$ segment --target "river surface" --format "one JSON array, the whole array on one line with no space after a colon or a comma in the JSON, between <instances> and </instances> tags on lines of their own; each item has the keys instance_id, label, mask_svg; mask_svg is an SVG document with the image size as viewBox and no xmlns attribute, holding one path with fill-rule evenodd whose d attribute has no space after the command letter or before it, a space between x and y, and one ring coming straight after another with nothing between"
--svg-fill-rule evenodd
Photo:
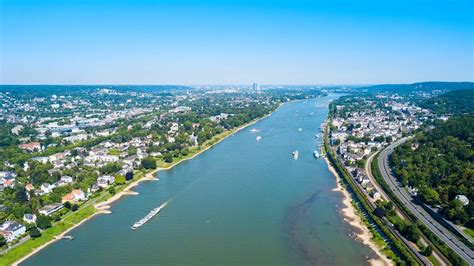
<instances>
[{"instance_id":1,"label":"river surface","mask_svg":"<svg viewBox=\"0 0 474 266\"><path fill-rule=\"evenodd\" d=\"M372 251L350 237L352 229L344 222L340 213L342 194L331 190L336 187L336 180L329 171L323 159L315 159L312 154L318 141L315 136L327 115L329 101L338 96L331 95L326 97L284 104L269 117L237 133L191 160L182 163L170 170L158 173L159 181L144 182L135 188L139 196L126 196L111 206L112 214L97 216L70 232L75 239L57 241L26 261L21 265L99 265L172 264L213 265L220 264L243 265L365 265L367 257L374 256ZM150 211L165 202L169 202L160 213L139 229L133 231L130 227ZM295 150L299 151L299 159L295 161L291 153ZM261 132L250 132L254 127ZM262 136L258 142L256 136Z\"/></svg>"}]
</instances>

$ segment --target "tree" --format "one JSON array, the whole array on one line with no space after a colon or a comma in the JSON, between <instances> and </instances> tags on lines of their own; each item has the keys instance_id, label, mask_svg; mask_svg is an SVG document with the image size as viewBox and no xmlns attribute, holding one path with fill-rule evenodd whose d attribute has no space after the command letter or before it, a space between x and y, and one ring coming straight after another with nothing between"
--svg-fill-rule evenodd
<instances>
[{"instance_id":1,"label":"tree","mask_svg":"<svg viewBox=\"0 0 474 266\"><path fill-rule=\"evenodd\" d=\"M71 209L72 205L71 202L68 201L64 203L64 207L67 209Z\"/></svg>"},{"instance_id":2,"label":"tree","mask_svg":"<svg viewBox=\"0 0 474 266\"><path fill-rule=\"evenodd\" d=\"M385 212L384 208L380 207L377 207L374 211L374 213L377 217L382 218L383 218L384 214L385 216Z\"/></svg>"},{"instance_id":3,"label":"tree","mask_svg":"<svg viewBox=\"0 0 474 266\"><path fill-rule=\"evenodd\" d=\"M25 189L26 188L19 188L17 191L15 196L17 201L20 203L23 203L28 201L28 198L27 193Z\"/></svg>"},{"instance_id":4,"label":"tree","mask_svg":"<svg viewBox=\"0 0 474 266\"><path fill-rule=\"evenodd\" d=\"M142 158L141 165L146 169L156 169L157 167L156 160L152 157L147 157L143 159Z\"/></svg>"},{"instance_id":5,"label":"tree","mask_svg":"<svg viewBox=\"0 0 474 266\"><path fill-rule=\"evenodd\" d=\"M48 216L40 215L37 218L37 219L36 223L39 228L43 229L43 230L51 227L51 221L49 217Z\"/></svg>"},{"instance_id":6,"label":"tree","mask_svg":"<svg viewBox=\"0 0 474 266\"><path fill-rule=\"evenodd\" d=\"M79 208L77 204L74 204L71 209L73 212L77 211L78 209Z\"/></svg>"},{"instance_id":7,"label":"tree","mask_svg":"<svg viewBox=\"0 0 474 266\"><path fill-rule=\"evenodd\" d=\"M424 249L423 254L428 257L431 256L431 255L433 251L433 247L430 245L429 245Z\"/></svg>"},{"instance_id":8,"label":"tree","mask_svg":"<svg viewBox=\"0 0 474 266\"><path fill-rule=\"evenodd\" d=\"M168 163L172 163L173 161L173 157L171 153L168 152L164 154L163 157L164 162Z\"/></svg>"},{"instance_id":9,"label":"tree","mask_svg":"<svg viewBox=\"0 0 474 266\"><path fill-rule=\"evenodd\" d=\"M418 242L418 241L420 238L421 234L418 228L413 224L409 224L405 226L402 233L406 238L414 243Z\"/></svg>"},{"instance_id":10,"label":"tree","mask_svg":"<svg viewBox=\"0 0 474 266\"><path fill-rule=\"evenodd\" d=\"M128 172L127 172L125 176L125 178L127 181L132 180L134 175L132 171Z\"/></svg>"},{"instance_id":11,"label":"tree","mask_svg":"<svg viewBox=\"0 0 474 266\"><path fill-rule=\"evenodd\" d=\"M99 169L102 174L111 174L117 172L122 169L122 166L118 163L109 163Z\"/></svg>"},{"instance_id":12,"label":"tree","mask_svg":"<svg viewBox=\"0 0 474 266\"><path fill-rule=\"evenodd\" d=\"M421 198L427 203L431 205L435 205L435 204L439 203L440 197L439 199L439 195L437 191L431 188L426 187L421 190L420 193Z\"/></svg>"},{"instance_id":13,"label":"tree","mask_svg":"<svg viewBox=\"0 0 474 266\"><path fill-rule=\"evenodd\" d=\"M40 236L41 236L41 232L39 231L37 227L32 227L34 228L30 229L29 233L32 238L36 238Z\"/></svg>"},{"instance_id":14,"label":"tree","mask_svg":"<svg viewBox=\"0 0 474 266\"><path fill-rule=\"evenodd\" d=\"M2 247L7 244L7 242L3 235L0 235L0 247Z\"/></svg>"},{"instance_id":15,"label":"tree","mask_svg":"<svg viewBox=\"0 0 474 266\"><path fill-rule=\"evenodd\" d=\"M114 186L111 186L108 190L108 191L111 195L115 195L116 191Z\"/></svg>"}]
</instances>

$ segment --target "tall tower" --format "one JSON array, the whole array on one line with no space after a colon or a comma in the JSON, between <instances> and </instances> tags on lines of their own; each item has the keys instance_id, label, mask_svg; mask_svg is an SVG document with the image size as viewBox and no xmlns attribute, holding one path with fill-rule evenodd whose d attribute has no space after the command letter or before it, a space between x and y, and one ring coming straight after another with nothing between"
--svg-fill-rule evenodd
<instances>
[{"instance_id":1,"label":"tall tower","mask_svg":"<svg viewBox=\"0 0 474 266\"><path fill-rule=\"evenodd\" d=\"M260 88L257 83L253 83L253 90L257 92L261 89Z\"/></svg>"}]
</instances>

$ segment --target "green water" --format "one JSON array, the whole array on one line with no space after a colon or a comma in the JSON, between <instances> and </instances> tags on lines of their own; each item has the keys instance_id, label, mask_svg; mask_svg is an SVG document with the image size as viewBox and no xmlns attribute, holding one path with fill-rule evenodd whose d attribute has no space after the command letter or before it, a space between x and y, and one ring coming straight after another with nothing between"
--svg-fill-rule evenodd
<instances>
[{"instance_id":1,"label":"green water","mask_svg":"<svg viewBox=\"0 0 474 266\"><path fill-rule=\"evenodd\" d=\"M142 183L134 189L141 195L122 198L111 207L112 214L97 216L71 232L75 239L57 241L21 265L101 265L122 264L127 265L142 264L243 265L365 265L367 257L374 256L371 251L349 237L351 230L342 219L339 208L341 201L341 193L332 191L336 184L323 159L316 159L311 156L317 142L315 135L327 115L327 105L336 95L322 98L285 104L271 116L225 140L192 160L182 163L171 170L158 173L160 180ZM130 226L153 209L168 200L167 205L157 216L137 230L131 230ZM301 155L295 161L290 153L297 149ZM249 131L253 128L261 129L256 134ZM256 136L263 138L256 142Z\"/></svg>"}]
</instances>

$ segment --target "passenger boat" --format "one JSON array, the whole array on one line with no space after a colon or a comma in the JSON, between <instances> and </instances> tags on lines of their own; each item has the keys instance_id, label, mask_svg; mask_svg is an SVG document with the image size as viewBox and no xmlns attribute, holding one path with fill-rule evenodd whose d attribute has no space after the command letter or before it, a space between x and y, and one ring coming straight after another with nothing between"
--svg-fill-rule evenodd
<instances>
[{"instance_id":1,"label":"passenger boat","mask_svg":"<svg viewBox=\"0 0 474 266\"><path fill-rule=\"evenodd\" d=\"M320 157L320 153L316 150L314 152L313 150L313 155L315 158L319 158Z\"/></svg>"},{"instance_id":2,"label":"passenger boat","mask_svg":"<svg viewBox=\"0 0 474 266\"><path fill-rule=\"evenodd\" d=\"M299 156L299 152L297 150L292 153L292 154L295 160L297 160Z\"/></svg>"},{"instance_id":3,"label":"passenger boat","mask_svg":"<svg viewBox=\"0 0 474 266\"><path fill-rule=\"evenodd\" d=\"M165 203L158 207L152 210L144 217L132 225L131 229L137 229L142 226L151 219L155 216L166 206L166 201Z\"/></svg>"}]
</instances>

